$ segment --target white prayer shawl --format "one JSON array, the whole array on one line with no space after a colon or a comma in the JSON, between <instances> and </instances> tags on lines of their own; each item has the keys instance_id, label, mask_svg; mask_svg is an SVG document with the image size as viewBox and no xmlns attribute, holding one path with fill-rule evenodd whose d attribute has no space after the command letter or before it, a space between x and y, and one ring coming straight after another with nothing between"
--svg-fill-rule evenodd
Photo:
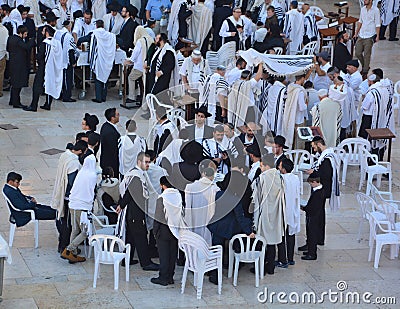
<instances>
[{"instance_id":1,"label":"white prayer shawl","mask_svg":"<svg viewBox=\"0 0 400 309\"><path fill-rule=\"evenodd\" d=\"M390 24L392 20L400 15L400 0L381 0L380 16L381 16L382 25L386 26Z\"/></svg>"},{"instance_id":2,"label":"white prayer shawl","mask_svg":"<svg viewBox=\"0 0 400 309\"><path fill-rule=\"evenodd\" d=\"M42 22L39 7L38 1L36 0L25 0L24 2L24 6L30 7L30 11L33 15L33 18L32 18L37 28Z\"/></svg>"},{"instance_id":3,"label":"white prayer shawl","mask_svg":"<svg viewBox=\"0 0 400 309\"><path fill-rule=\"evenodd\" d=\"M154 39L151 37L143 26L137 26L134 35L134 43L136 46L137 42L140 42L142 54L141 55L142 61L144 64L147 54L148 50L150 47L153 42L154 44Z\"/></svg>"},{"instance_id":4,"label":"white prayer shawl","mask_svg":"<svg viewBox=\"0 0 400 309\"><path fill-rule=\"evenodd\" d=\"M183 219L182 214L182 197L180 193L177 189L171 188L167 188L162 192L160 196L163 200L165 218L172 234L178 239L180 230L187 227Z\"/></svg>"},{"instance_id":5,"label":"white prayer shawl","mask_svg":"<svg viewBox=\"0 0 400 309\"><path fill-rule=\"evenodd\" d=\"M58 163L54 187L50 206L58 211L57 214L57 220L64 216L64 210L65 194L67 189L68 181L68 174L69 174L80 169L80 164L78 160L78 156L70 151L71 150L66 150L60 157Z\"/></svg>"},{"instance_id":6,"label":"white prayer shawl","mask_svg":"<svg viewBox=\"0 0 400 309\"><path fill-rule=\"evenodd\" d=\"M192 7L192 15L189 24L189 36L196 44L201 51L202 44L203 44L206 37L210 31L212 24L213 10L210 10L204 3L198 3Z\"/></svg>"},{"instance_id":7,"label":"white prayer shawl","mask_svg":"<svg viewBox=\"0 0 400 309\"><path fill-rule=\"evenodd\" d=\"M228 121L234 125L234 128L236 128L244 125L246 118L248 108L250 104L250 96L254 96L251 86L251 81L239 80L233 84L230 92L228 96Z\"/></svg>"},{"instance_id":8,"label":"white prayer shawl","mask_svg":"<svg viewBox=\"0 0 400 309\"><path fill-rule=\"evenodd\" d=\"M211 70L208 63L208 60L202 58L199 64L194 64L190 57L186 57L182 65L183 69L181 67L180 72L181 73L185 73L181 75L185 75L187 77L189 86L190 88L197 89L198 88L201 81L206 79L207 75L211 74ZM193 72L194 66L197 66L199 70L199 80L194 80L193 77ZM186 71L184 70L186 67Z\"/></svg>"},{"instance_id":9,"label":"white prayer shawl","mask_svg":"<svg viewBox=\"0 0 400 309\"><path fill-rule=\"evenodd\" d=\"M300 96L304 96L304 103L306 100L306 92L304 88L300 85L294 83L290 83L287 89L287 97L283 113L282 135L286 137L286 142L289 149L292 149L292 145L293 143L295 130L296 118L298 103Z\"/></svg>"},{"instance_id":10,"label":"white prayer shawl","mask_svg":"<svg viewBox=\"0 0 400 309\"><path fill-rule=\"evenodd\" d=\"M285 216L286 224L288 225L288 229L289 235L293 235L300 232L300 188L301 184L300 180L298 176L292 173L287 173L282 175L285 187L285 203L286 201Z\"/></svg>"},{"instance_id":11,"label":"white prayer shawl","mask_svg":"<svg viewBox=\"0 0 400 309\"><path fill-rule=\"evenodd\" d=\"M118 142L119 154L119 172L123 175L130 170L136 166L137 162L137 155L141 152L146 151L146 144L145 139L139 136L134 133L128 133L124 136L121 136ZM131 136L135 136L133 143L131 137Z\"/></svg>"},{"instance_id":12,"label":"white prayer shawl","mask_svg":"<svg viewBox=\"0 0 400 309\"><path fill-rule=\"evenodd\" d=\"M353 89L344 84L342 86L330 85L328 97L333 100L341 104L342 114L341 128L348 128L352 122L354 120L358 119L357 109L355 105Z\"/></svg>"},{"instance_id":13,"label":"white prayer shawl","mask_svg":"<svg viewBox=\"0 0 400 309\"><path fill-rule=\"evenodd\" d=\"M45 93L51 96L56 99L60 97L63 81L63 50L61 44L61 42L55 39L45 39L43 43L46 43L45 73L44 78Z\"/></svg>"},{"instance_id":14,"label":"white prayer shawl","mask_svg":"<svg viewBox=\"0 0 400 309\"><path fill-rule=\"evenodd\" d=\"M291 40L288 44L287 49L289 55L295 55L301 48L303 38L304 30L304 15L295 9L292 9L285 14L285 18L284 31L285 36Z\"/></svg>"},{"instance_id":15,"label":"white prayer shawl","mask_svg":"<svg viewBox=\"0 0 400 309\"><path fill-rule=\"evenodd\" d=\"M341 104L329 98L323 98L321 102L316 105L312 108L311 113L313 120L313 126L317 126L320 127L326 143L327 147L335 147L339 144L340 134L342 115Z\"/></svg>"},{"instance_id":16,"label":"white prayer shawl","mask_svg":"<svg viewBox=\"0 0 400 309\"><path fill-rule=\"evenodd\" d=\"M67 69L67 68L69 64L69 55L68 55L70 50L74 50L76 53L76 45L73 37L69 31L65 28L56 31L54 37L54 39L59 40L62 46L62 59L63 69Z\"/></svg>"},{"instance_id":17,"label":"white prayer shawl","mask_svg":"<svg viewBox=\"0 0 400 309\"><path fill-rule=\"evenodd\" d=\"M92 0L92 6L93 18L97 20L98 19L102 19L107 13L106 7L107 1L105 0ZM108 28L107 29L108 31Z\"/></svg>"},{"instance_id":18,"label":"white prayer shawl","mask_svg":"<svg viewBox=\"0 0 400 309\"><path fill-rule=\"evenodd\" d=\"M60 17L57 20L56 28L59 30L63 28L63 22L70 19L71 16L69 6L68 8L68 4L65 11L63 7L62 7L60 3L58 3L56 7L53 10L53 11L57 17Z\"/></svg>"},{"instance_id":19,"label":"white prayer shawl","mask_svg":"<svg viewBox=\"0 0 400 309\"><path fill-rule=\"evenodd\" d=\"M215 212L215 197L220 188L209 179L204 177L199 180L187 185L185 189L185 212L184 219L191 231L203 237L210 246L212 244L211 233L208 229L207 226Z\"/></svg>"},{"instance_id":20,"label":"white prayer shawl","mask_svg":"<svg viewBox=\"0 0 400 309\"><path fill-rule=\"evenodd\" d=\"M156 160L156 164L160 164L163 158L165 158L173 165L176 163L183 162L183 160L180 155L180 149L182 145L185 140L181 139L173 139L169 144L158 156Z\"/></svg>"},{"instance_id":21,"label":"white prayer shawl","mask_svg":"<svg viewBox=\"0 0 400 309\"><path fill-rule=\"evenodd\" d=\"M82 168L78 173L73 184L69 198L69 207L70 209L91 211L95 195L95 189L97 181L96 166L96 160L93 154L92 154L85 158Z\"/></svg>"},{"instance_id":22,"label":"white prayer shawl","mask_svg":"<svg viewBox=\"0 0 400 309\"><path fill-rule=\"evenodd\" d=\"M9 19L8 21L10 22L13 28L13 34L17 34L17 28L22 25L23 25L22 17L19 11L15 8L10 12Z\"/></svg>"},{"instance_id":23,"label":"white prayer shawl","mask_svg":"<svg viewBox=\"0 0 400 309\"><path fill-rule=\"evenodd\" d=\"M263 134L270 130L274 132L277 135L281 135L282 131L282 125L284 110L285 103L287 94L286 91L286 86L282 83L276 80L273 85L269 88L266 107L264 110L260 123L263 127Z\"/></svg>"},{"instance_id":24,"label":"white prayer shawl","mask_svg":"<svg viewBox=\"0 0 400 309\"><path fill-rule=\"evenodd\" d=\"M115 230L115 236L121 239L125 242L126 234L125 232L126 228L126 207L122 209L118 216L117 222Z\"/></svg>"},{"instance_id":25,"label":"white prayer shawl","mask_svg":"<svg viewBox=\"0 0 400 309\"><path fill-rule=\"evenodd\" d=\"M274 167L260 174L260 176L252 183L254 208L254 224L257 234L263 236L266 240L268 245L274 245L282 242L282 237L285 233L284 221L285 215L285 194L283 181L278 171Z\"/></svg>"},{"instance_id":26,"label":"white prayer shawl","mask_svg":"<svg viewBox=\"0 0 400 309\"><path fill-rule=\"evenodd\" d=\"M154 54L151 62L153 62L155 58L158 55L155 72L159 71L160 65L161 67L162 60L164 56L167 51L171 51L173 54L175 58L175 67L173 71L172 71L170 83L169 85L172 89L179 84L179 79L180 77L179 72L178 61L175 50L174 50L170 44L166 43L165 44L161 50L155 52ZM158 79L156 75L155 80L156 83Z\"/></svg>"},{"instance_id":27,"label":"white prayer shawl","mask_svg":"<svg viewBox=\"0 0 400 309\"><path fill-rule=\"evenodd\" d=\"M91 38L90 47L89 59L90 65L91 70L95 73L96 79L103 83L106 83L108 79L112 69L114 63L116 48L116 35L107 31L103 28L98 28L93 30Z\"/></svg>"},{"instance_id":28,"label":"white prayer shawl","mask_svg":"<svg viewBox=\"0 0 400 309\"><path fill-rule=\"evenodd\" d=\"M147 188L147 178L144 171L142 170L137 166L135 166L135 167L126 173L123 180L120 184L119 188L121 197L125 195L126 190L128 190L129 185L133 179L134 177L138 177L142 183L143 187L142 193L144 198L148 200L149 194L149 192ZM132 192L131 195L133 195Z\"/></svg>"},{"instance_id":29,"label":"white prayer shawl","mask_svg":"<svg viewBox=\"0 0 400 309\"><path fill-rule=\"evenodd\" d=\"M251 166L251 169L249 170L248 175L247 174L249 180L252 182L255 180L255 175L257 171L260 167L260 161L256 161L258 162L254 162Z\"/></svg>"},{"instance_id":30,"label":"white prayer shawl","mask_svg":"<svg viewBox=\"0 0 400 309\"><path fill-rule=\"evenodd\" d=\"M173 0L171 8L168 22L167 31L168 35L168 39L171 43L173 47L174 46L178 43L179 33L179 20L178 16L181 6L185 3L187 4L186 0Z\"/></svg>"},{"instance_id":31,"label":"white prayer shawl","mask_svg":"<svg viewBox=\"0 0 400 309\"><path fill-rule=\"evenodd\" d=\"M114 16L114 24L111 30L111 32L117 35L120 33L121 27L124 22L124 19L118 12L116 16ZM113 15L112 17L111 13L107 13L109 14L105 14L102 18L104 22L104 29L107 31L109 31L111 22ZM98 1L100 0L96 0L96 2Z\"/></svg>"},{"instance_id":32,"label":"white prayer shawl","mask_svg":"<svg viewBox=\"0 0 400 309\"><path fill-rule=\"evenodd\" d=\"M207 139L203 140L203 147L204 155L212 159L217 158L222 158L222 152L227 150L222 146L222 145L213 138L209 139ZM218 164L217 171L218 173L227 174L229 170L229 168L226 163L222 160L221 161L219 165Z\"/></svg>"},{"instance_id":33,"label":"white prayer shawl","mask_svg":"<svg viewBox=\"0 0 400 309\"><path fill-rule=\"evenodd\" d=\"M329 201L330 207L332 212L336 212L340 207L340 200L339 196L340 196L338 176L339 174L339 166L338 162L339 160L335 153L334 154L333 148L326 148L321 154L316 162L314 163L313 168L314 169L318 171L318 169L324 159L329 159L332 167L333 172L332 183L332 191L331 196Z\"/></svg>"},{"instance_id":34,"label":"white prayer shawl","mask_svg":"<svg viewBox=\"0 0 400 309\"><path fill-rule=\"evenodd\" d=\"M309 9L304 16L304 34L310 39L314 37L318 37L319 35L318 29L314 13Z\"/></svg>"}]
</instances>

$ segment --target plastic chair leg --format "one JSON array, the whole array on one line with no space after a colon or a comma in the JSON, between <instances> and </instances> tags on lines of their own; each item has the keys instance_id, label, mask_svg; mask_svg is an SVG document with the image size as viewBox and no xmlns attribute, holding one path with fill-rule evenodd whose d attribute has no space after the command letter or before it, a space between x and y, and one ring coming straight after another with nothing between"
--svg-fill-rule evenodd
<instances>
[{"instance_id":1,"label":"plastic chair leg","mask_svg":"<svg viewBox=\"0 0 400 309\"><path fill-rule=\"evenodd\" d=\"M204 272L202 271L203 272L198 272L197 275L197 299L201 299L202 294L202 290L204 278Z\"/></svg>"},{"instance_id":2,"label":"plastic chair leg","mask_svg":"<svg viewBox=\"0 0 400 309\"><path fill-rule=\"evenodd\" d=\"M361 235L362 231L363 220L361 220L359 226L359 228L357 240L360 244L361 239Z\"/></svg>"},{"instance_id":3,"label":"plastic chair leg","mask_svg":"<svg viewBox=\"0 0 400 309\"><path fill-rule=\"evenodd\" d=\"M239 259L235 259L234 271L234 275L232 276L234 276L233 283L234 286L237 286L238 273L239 269L239 263L240 263Z\"/></svg>"},{"instance_id":4,"label":"plastic chair leg","mask_svg":"<svg viewBox=\"0 0 400 309\"><path fill-rule=\"evenodd\" d=\"M380 188L381 186L381 180L382 176L383 175L379 174L377 176L377 187Z\"/></svg>"},{"instance_id":5,"label":"plastic chair leg","mask_svg":"<svg viewBox=\"0 0 400 309\"><path fill-rule=\"evenodd\" d=\"M99 264L100 264L98 260L96 258L95 262L94 277L93 284L93 288L96 288L97 280L99 273Z\"/></svg>"},{"instance_id":6,"label":"plastic chair leg","mask_svg":"<svg viewBox=\"0 0 400 309\"><path fill-rule=\"evenodd\" d=\"M229 250L229 259L228 274L228 278L231 278L233 273L234 254L234 252L230 247Z\"/></svg>"},{"instance_id":7,"label":"plastic chair leg","mask_svg":"<svg viewBox=\"0 0 400 309\"><path fill-rule=\"evenodd\" d=\"M383 244L379 242L377 242L376 245L375 255L374 264L374 268L377 269L379 265L379 261L380 257Z\"/></svg>"},{"instance_id":8,"label":"plastic chair leg","mask_svg":"<svg viewBox=\"0 0 400 309\"><path fill-rule=\"evenodd\" d=\"M187 268L186 262L184 268L184 269L182 277L181 286L181 294L183 294L185 289L185 286L187 278L188 266Z\"/></svg>"},{"instance_id":9,"label":"plastic chair leg","mask_svg":"<svg viewBox=\"0 0 400 309\"><path fill-rule=\"evenodd\" d=\"M35 248L38 248L39 236L39 222L40 221L36 220L34 222L34 234Z\"/></svg>"},{"instance_id":10,"label":"plastic chair leg","mask_svg":"<svg viewBox=\"0 0 400 309\"><path fill-rule=\"evenodd\" d=\"M369 251L368 262L371 262L372 258L373 249L374 245L373 240L371 241L370 239L370 243L369 247L370 247ZM371 234L370 237L371 239Z\"/></svg>"},{"instance_id":11,"label":"plastic chair leg","mask_svg":"<svg viewBox=\"0 0 400 309\"><path fill-rule=\"evenodd\" d=\"M394 244L390 245L390 259L395 259L397 251L398 244Z\"/></svg>"},{"instance_id":12,"label":"plastic chair leg","mask_svg":"<svg viewBox=\"0 0 400 309\"><path fill-rule=\"evenodd\" d=\"M345 185L347 173L347 170L348 166L346 161L345 160L343 164L342 177L342 185Z\"/></svg>"},{"instance_id":13,"label":"plastic chair leg","mask_svg":"<svg viewBox=\"0 0 400 309\"><path fill-rule=\"evenodd\" d=\"M367 182L366 195L368 195L369 197L371 189L371 185L370 184L372 183L373 177L374 175L372 173L368 173L368 178Z\"/></svg>"},{"instance_id":14,"label":"plastic chair leg","mask_svg":"<svg viewBox=\"0 0 400 309\"><path fill-rule=\"evenodd\" d=\"M118 290L119 276L119 262L114 262L114 290Z\"/></svg>"},{"instance_id":15,"label":"plastic chair leg","mask_svg":"<svg viewBox=\"0 0 400 309\"><path fill-rule=\"evenodd\" d=\"M222 292L222 281L223 277L222 268L222 259L220 259L218 265L219 263L218 268L218 294L221 294Z\"/></svg>"},{"instance_id":16,"label":"plastic chair leg","mask_svg":"<svg viewBox=\"0 0 400 309\"><path fill-rule=\"evenodd\" d=\"M12 247L13 243L13 241L15 233L16 228L16 224L12 224L10 223L9 241L9 247Z\"/></svg>"},{"instance_id":17,"label":"plastic chair leg","mask_svg":"<svg viewBox=\"0 0 400 309\"><path fill-rule=\"evenodd\" d=\"M260 278L259 273L259 258L255 260L255 286L258 287L259 287L259 276Z\"/></svg>"}]
</instances>

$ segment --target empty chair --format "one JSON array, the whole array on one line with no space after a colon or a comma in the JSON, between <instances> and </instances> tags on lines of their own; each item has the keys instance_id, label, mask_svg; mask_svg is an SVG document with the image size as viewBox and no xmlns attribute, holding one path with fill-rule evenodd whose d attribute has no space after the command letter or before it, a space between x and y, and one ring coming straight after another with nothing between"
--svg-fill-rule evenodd
<instances>
[{"instance_id":1,"label":"empty chair","mask_svg":"<svg viewBox=\"0 0 400 309\"><path fill-rule=\"evenodd\" d=\"M348 166L357 166L361 167L362 155L362 149L369 151L371 147L369 141L362 138L358 137L356 138L348 138L342 141L337 147L344 150L342 153L342 162L343 166L342 173L342 185L345 185L346 178L347 174L347 170Z\"/></svg>"},{"instance_id":2,"label":"empty chair","mask_svg":"<svg viewBox=\"0 0 400 309\"><path fill-rule=\"evenodd\" d=\"M34 248L38 248L39 234L39 221L35 219L35 214L34 210L22 210L18 209L13 205L4 192L2 192L7 205L8 205L8 209L10 217L9 218L10 225L9 236L9 247L12 247L13 243L14 236L16 228L16 224L14 219L12 216L10 208L14 211L23 212L29 213L31 217L31 222L35 223L34 224Z\"/></svg>"},{"instance_id":3,"label":"empty chair","mask_svg":"<svg viewBox=\"0 0 400 309\"><path fill-rule=\"evenodd\" d=\"M92 235L114 235L115 233L116 224L110 225L108 219L109 218L105 215L101 215L95 216L92 212L88 212L88 218L90 225L89 223L88 230L88 235L89 239ZM91 258L91 254L92 246L91 247L89 243L89 249L87 253L86 248L85 246L85 254L87 258ZM104 220L104 224L102 221L100 220Z\"/></svg>"},{"instance_id":4,"label":"empty chair","mask_svg":"<svg viewBox=\"0 0 400 309\"><path fill-rule=\"evenodd\" d=\"M381 181L381 176L384 174L388 174L389 180L389 192L391 192L392 182L391 162L384 162L378 160L378 156L376 154L372 154L368 151L366 149L362 149L361 161L361 165L360 182L359 189L360 191L367 173L368 176L367 181L367 185L366 194L369 195L371 190L371 186L373 178L376 174L377 178L377 187L380 187ZM369 159L372 165L368 165L368 161Z\"/></svg>"},{"instance_id":5,"label":"empty chair","mask_svg":"<svg viewBox=\"0 0 400 309\"><path fill-rule=\"evenodd\" d=\"M131 249L130 244L126 244L120 239L114 236L108 235L94 235L89 238L90 245L94 246L95 267L94 271L94 275L93 288L96 288L97 279L99 276L99 268L100 264L110 264L114 265L114 289L118 291L119 275L119 266L122 260L125 259L125 265L126 281L129 282L129 271L130 251ZM118 251L114 251L115 249L115 245L118 245Z\"/></svg>"},{"instance_id":6,"label":"empty chair","mask_svg":"<svg viewBox=\"0 0 400 309\"><path fill-rule=\"evenodd\" d=\"M197 289L197 299L201 299L204 274L209 271L217 269L218 273L218 294L221 294L222 286L222 246L220 245L209 247L204 239L200 236L187 230L181 232L179 239L179 246L182 251L184 251L186 259L182 279L181 293L184 293L188 270L192 271L194 274L194 285Z\"/></svg>"},{"instance_id":7,"label":"empty chair","mask_svg":"<svg viewBox=\"0 0 400 309\"><path fill-rule=\"evenodd\" d=\"M253 243L251 245L251 238L245 234L238 234L231 239L229 243L229 259L228 278L232 278L233 267L234 265L234 274L233 285L237 287L237 281L239 269L239 262L248 263L255 263L255 286L259 288L259 279L264 277L264 261L266 242L265 238L259 235L256 235ZM233 247L236 240L240 245L240 252L235 252ZM259 243L262 246L256 250ZM244 239L247 245L244 245L243 241Z\"/></svg>"},{"instance_id":8,"label":"empty chair","mask_svg":"<svg viewBox=\"0 0 400 309\"><path fill-rule=\"evenodd\" d=\"M398 256L398 247L400 244L400 231L393 230L390 224L386 224L387 228L386 229L382 226L382 222L378 221L374 216L368 213L367 216L370 223L370 229L372 230L373 240L372 244L370 247L368 261L372 261L373 245L375 242L375 249L374 268L378 269L381 252L384 245L390 245L390 258L393 259Z\"/></svg>"},{"instance_id":9,"label":"empty chair","mask_svg":"<svg viewBox=\"0 0 400 309\"><path fill-rule=\"evenodd\" d=\"M294 165L293 173L298 174L299 176L300 181L301 185L300 188L301 192L299 193L303 194L303 171L311 168L312 163L314 158L311 155L307 150L296 149L296 150L285 151L285 155L292 161L293 161Z\"/></svg>"},{"instance_id":10,"label":"empty chair","mask_svg":"<svg viewBox=\"0 0 400 309\"><path fill-rule=\"evenodd\" d=\"M303 47L304 48L297 53L300 55L314 55L318 42L317 41L313 41L308 43Z\"/></svg>"}]
</instances>

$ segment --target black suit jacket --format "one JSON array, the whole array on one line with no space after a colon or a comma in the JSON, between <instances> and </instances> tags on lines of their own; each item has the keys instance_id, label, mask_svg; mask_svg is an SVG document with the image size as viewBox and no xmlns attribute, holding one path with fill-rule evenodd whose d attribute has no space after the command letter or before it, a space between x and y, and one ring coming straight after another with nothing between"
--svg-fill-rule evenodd
<instances>
[{"instance_id":1,"label":"black suit jacket","mask_svg":"<svg viewBox=\"0 0 400 309\"><path fill-rule=\"evenodd\" d=\"M133 48L134 46L133 42L134 40L134 33L138 24L138 23L131 18L126 21L126 22L121 29L120 33L117 37L117 42L121 49L125 51L126 52L128 52L129 48Z\"/></svg>"},{"instance_id":2,"label":"black suit jacket","mask_svg":"<svg viewBox=\"0 0 400 309\"><path fill-rule=\"evenodd\" d=\"M339 43L335 46L334 53L333 62L333 66L337 68L345 73L347 73L346 68L346 63L352 59L352 57L347 48L344 44L340 43Z\"/></svg>"},{"instance_id":3,"label":"black suit jacket","mask_svg":"<svg viewBox=\"0 0 400 309\"><path fill-rule=\"evenodd\" d=\"M325 195L324 188L320 188L322 189L313 190L312 189L311 194L306 206L304 208L307 217L318 217L323 210L325 206Z\"/></svg>"},{"instance_id":4,"label":"black suit jacket","mask_svg":"<svg viewBox=\"0 0 400 309\"><path fill-rule=\"evenodd\" d=\"M36 204L30 201L30 197L26 196L17 188L15 189L10 186L6 184L3 188L4 193L13 205L16 208L22 210L33 210L35 205ZM19 212L14 210L13 208L9 207L10 211L11 211L10 222L15 222L18 227L26 225L30 221L31 217L30 213L24 212Z\"/></svg>"},{"instance_id":5,"label":"black suit jacket","mask_svg":"<svg viewBox=\"0 0 400 309\"><path fill-rule=\"evenodd\" d=\"M213 138L213 128L205 124L204 127L204 133L203 140ZM195 124L194 124L186 127L185 128L188 132L188 138L190 141L195 140Z\"/></svg>"},{"instance_id":6,"label":"black suit jacket","mask_svg":"<svg viewBox=\"0 0 400 309\"><path fill-rule=\"evenodd\" d=\"M143 196L143 185L141 181L138 177L134 177L130 183L124 195L119 202L120 207L123 208L128 207L126 211L126 220L132 222L132 220L137 221L145 221L145 208L146 200Z\"/></svg>"},{"instance_id":7,"label":"black suit jacket","mask_svg":"<svg viewBox=\"0 0 400 309\"><path fill-rule=\"evenodd\" d=\"M107 167L112 167L114 171L114 175L117 179L119 175L119 160L118 139L120 138L120 134L113 125L106 121L102 126L100 132L101 141L100 144L101 148L100 163L101 168L103 169Z\"/></svg>"}]
</instances>

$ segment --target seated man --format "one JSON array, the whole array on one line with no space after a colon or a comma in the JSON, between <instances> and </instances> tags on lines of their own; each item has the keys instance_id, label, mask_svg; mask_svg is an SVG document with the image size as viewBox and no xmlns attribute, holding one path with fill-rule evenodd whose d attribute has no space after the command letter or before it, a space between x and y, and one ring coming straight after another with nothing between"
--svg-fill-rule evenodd
<instances>
[{"instance_id":1,"label":"seated man","mask_svg":"<svg viewBox=\"0 0 400 309\"><path fill-rule=\"evenodd\" d=\"M7 197L14 207L20 210L34 210L35 214L35 218L38 220L56 220L56 210L44 205L38 204L34 197L29 196L25 195L20 191L19 187L22 177L19 173L11 172L7 176L7 182L4 186L3 191ZM30 213L24 212L15 211L11 206L10 208L11 214L10 218L10 222L15 223L17 227L25 226L31 219Z\"/></svg>"}]
</instances>

